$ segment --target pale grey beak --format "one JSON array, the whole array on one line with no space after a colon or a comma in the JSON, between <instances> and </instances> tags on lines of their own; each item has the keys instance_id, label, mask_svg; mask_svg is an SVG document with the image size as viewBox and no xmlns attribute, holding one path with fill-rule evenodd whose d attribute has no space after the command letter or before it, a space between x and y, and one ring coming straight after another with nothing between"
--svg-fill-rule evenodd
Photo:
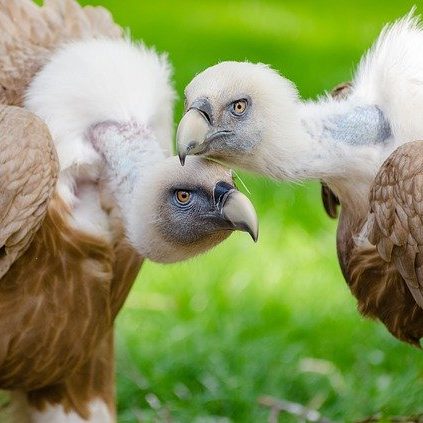
<instances>
[{"instance_id":1,"label":"pale grey beak","mask_svg":"<svg viewBox=\"0 0 423 423\"><path fill-rule=\"evenodd\" d=\"M257 215L253 205L249 199L245 195L234 188L224 191L229 185L220 182L220 187L216 187L215 191L220 189L219 209L222 216L225 220L232 224L234 229L248 232L254 241L255 243L258 240L259 226Z\"/></svg>"},{"instance_id":2,"label":"pale grey beak","mask_svg":"<svg viewBox=\"0 0 423 423\"><path fill-rule=\"evenodd\" d=\"M186 156L189 154L197 154L201 152L204 146L204 142L210 129L210 124L202 113L197 108L192 108L187 111L180 122L178 126L176 138L177 140L177 145L178 155L182 165L184 165Z\"/></svg>"}]
</instances>

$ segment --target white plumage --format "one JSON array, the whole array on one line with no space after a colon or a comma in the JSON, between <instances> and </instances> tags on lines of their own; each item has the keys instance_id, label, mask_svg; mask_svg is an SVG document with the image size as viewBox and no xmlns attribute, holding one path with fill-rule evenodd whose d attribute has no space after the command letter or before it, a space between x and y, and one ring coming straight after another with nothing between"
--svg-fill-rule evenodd
<instances>
[{"instance_id":1,"label":"white plumage","mask_svg":"<svg viewBox=\"0 0 423 423\"><path fill-rule=\"evenodd\" d=\"M379 105L388 118L392 128L394 147L423 136L423 120L419 118L423 113L423 29L420 17L414 16L412 11L407 16L392 24L386 25L375 44L362 59L359 65L353 81L353 90L350 101Z\"/></svg>"},{"instance_id":2,"label":"white plumage","mask_svg":"<svg viewBox=\"0 0 423 423\"><path fill-rule=\"evenodd\" d=\"M144 124L154 132L156 139L166 156L170 155L172 143L173 107L175 93L171 85L171 69L165 55L160 55L141 44L134 44L129 40L93 39L86 41L80 41L63 46L30 84L25 97L25 106L44 120L48 125L54 139L62 171L77 166L72 172L82 171L87 165L93 170L92 165L99 162L99 157L85 135L88 128L95 123L110 120L125 122L133 120Z\"/></svg>"}]
</instances>

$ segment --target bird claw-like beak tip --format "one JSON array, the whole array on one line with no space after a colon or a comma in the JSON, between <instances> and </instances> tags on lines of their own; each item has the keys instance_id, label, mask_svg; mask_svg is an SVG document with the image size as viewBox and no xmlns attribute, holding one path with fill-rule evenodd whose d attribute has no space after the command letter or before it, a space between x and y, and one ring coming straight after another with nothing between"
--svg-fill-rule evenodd
<instances>
[{"instance_id":1,"label":"bird claw-like beak tip","mask_svg":"<svg viewBox=\"0 0 423 423\"><path fill-rule=\"evenodd\" d=\"M257 242L259 233L259 224L256 212L252 203L246 196L237 190L233 190L227 198L223 206L222 212L226 219L232 223L235 229L241 230L249 233L254 242Z\"/></svg>"},{"instance_id":2,"label":"bird claw-like beak tip","mask_svg":"<svg viewBox=\"0 0 423 423\"><path fill-rule=\"evenodd\" d=\"M256 232L254 232L251 230L247 230L247 231L250 235L254 242L257 243L259 234L258 227Z\"/></svg>"},{"instance_id":3,"label":"bird claw-like beak tip","mask_svg":"<svg viewBox=\"0 0 423 423\"><path fill-rule=\"evenodd\" d=\"M244 228L245 232L247 232L251 237L254 242L257 243L259 235L259 232L258 223L254 224L256 225L251 226L245 225Z\"/></svg>"}]
</instances>

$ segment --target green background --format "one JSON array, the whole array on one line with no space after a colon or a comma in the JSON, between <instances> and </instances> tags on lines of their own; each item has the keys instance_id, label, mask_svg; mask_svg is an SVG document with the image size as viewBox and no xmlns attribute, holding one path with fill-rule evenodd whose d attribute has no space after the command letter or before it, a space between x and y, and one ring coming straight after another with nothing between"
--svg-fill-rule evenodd
<instances>
[{"instance_id":1,"label":"green background","mask_svg":"<svg viewBox=\"0 0 423 423\"><path fill-rule=\"evenodd\" d=\"M423 412L423 377L421 352L390 337L382 324L362 319L338 268L335 246L336 223L323 214L318 183L299 185L279 184L243 174L242 178L250 191L261 221L260 241L255 246L246 234L238 233L208 254L186 263L166 266L146 263L117 322L119 420L123 422L143 421L200 422L266 422L270 411L259 405L256 399L261 395L270 395L312 406L335 421L352 421L371 415L409 415ZM221 60L247 60L268 63L295 82L304 97L314 97L338 83L350 79L355 65L385 23L407 13L415 2L403 1L240 1L177 1L92 0L85 3L105 5L110 10L118 23L129 29L132 37L169 54L174 70L175 86L181 99L183 88L197 72ZM175 116L176 121L181 115L182 104L179 100ZM284 413L279 421L298 421Z\"/></svg>"}]
</instances>

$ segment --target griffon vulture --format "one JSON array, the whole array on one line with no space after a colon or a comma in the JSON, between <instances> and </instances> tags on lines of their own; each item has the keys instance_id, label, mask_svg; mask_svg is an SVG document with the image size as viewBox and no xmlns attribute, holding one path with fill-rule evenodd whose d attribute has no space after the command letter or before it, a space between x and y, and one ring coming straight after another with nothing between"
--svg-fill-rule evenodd
<instances>
[{"instance_id":1,"label":"griffon vulture","mask_svg":"<svg viewBox=\"0 0 423 423\"><path fill-rule=\"evenodd\" d=\"M321 97L316 101L304 101L300 99L294 84L264 64L224 62L211 67L196 76L186 88L186 112L179 125L177 136L181 161L189 154L205 156L280 180L320 179L336 194L334 198L324 187L327 209L333 214L337 196L342 206L337 238L338 255L343 274L358 302L358 308L364 315L381 320L395 337L415 345L423 335L423 161L423 120L418 116L423 109L423 29L420 19L411 14L385 27L374 45L362 58L346 98Z\"/></svg>"},{"instance_id":2,"label":"griffon vulture","mask_svg":"<svg viewBox=\"0 0 423 423\"><path fill-rule=\"evenodd\" d=\"M121 31L103 8L81 8L74 0L48 1L40 8L28 0L0 1L0 102L0 321L0 388L13 390L20 414L16 421L55 422L114 422L113 323L136 277L144 256L162 262L183 260L214 246L236 229L246 230L257 238L257 221L251 203L234 188L229 170L199 159L183 170L175 157L166 158L171 138L173 94L167 59L142 46L121 38Z\"/></svg>"}]
</instances>

